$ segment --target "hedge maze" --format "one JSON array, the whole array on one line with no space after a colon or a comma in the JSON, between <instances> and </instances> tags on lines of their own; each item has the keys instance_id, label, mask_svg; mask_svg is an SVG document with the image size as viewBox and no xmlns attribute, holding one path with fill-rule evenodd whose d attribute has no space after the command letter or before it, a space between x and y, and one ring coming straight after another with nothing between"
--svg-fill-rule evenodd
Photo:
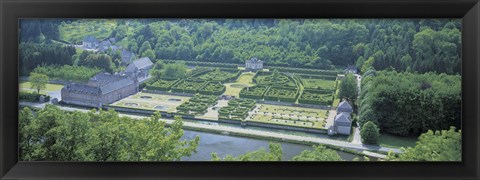
<instances>
[{"instance_id":1,"label":"hedge maze","mask_svg":"<svg viewBox=\"0 0 480 180\"><path fill-rule=\"evenodd\" d=\"M295 103L296 100L299 93L299 91L297 88L289 87L285 87L273 86L269 88L269 89L265 94L264 96L265 100L276 101L284 102L288 102Z\"/></svg>"},{"instance_id":2,"label":"hedge maze","mask_svg":"<svg viewBox=\"0 0 480 180\"><path fill-rule=\"evenodd\" d=\"M268 86L264 86L258 85L256 86L250 87L246 87L241 90L239 96L240 94L240 98L258 99L263 99L263 97L268 88Z\"/></svg>"},{"instance_id":3,"label":"hedge maze","mask_svg":"<svg viewBox=\"0 0 480 180\"><path fill-rule=\"evenodd\" d=\"M170 90L172 86L176 84L179 80L178 79L168 78L161 78L163 79L159 79L149 85L146 86L147 89L151 90L168 91Z\"/></svg>"},{"instance_id":4,"label":"hedge maze","mask_svg":"<svg viewBox=\"0 0 480 180\"><path fill-rule=\"evenodd\" d=\"M198 90L198 91L200 94L209 95L218 95L216 96L223 94L225 92L226 88L224 85L219 82L207 82L203 88Z\"/></svg>"},{"instance_id":5,"label":"hedge maze","mask_svg":"<svg viewBox=\"0 0 480 180\"><path fill-rule=\"evenodd\" d=\"M271 86L275 85L280 86L286 86L295 87L296 85L294 80L290 77L286 75L281 73L269 72L257 72L253 79L254 82L260 85Z\"/></svg>"},{"instance_id":6,"label":"hedge maze","mask_svg":"<svg viewBox=\"0 0 480 180\"><path fill-rule=\"evenodd\" d=\"M222 107L219 111L219 118L222 119L240 120L240 121L245 119L248 115L248 112L255 108L255 104L256 104L254 100L244 99L233 99L228 102L228 106L224 107Z\"/></svg>"},{"instance_id":7,"label":"hedge maze","mask_svg":"<svg viewBox=\"0 0 480 180\"><path fill-rule=\"evenodd\" d=\"M328 90L304 90L302 94L298 99L299 103L309 104L326 105L324 106L332 105L334 96L334 91Z\"/></svg>"},{"instance_id":8,"label":"hedge maze","mask_svg":"<svg viewBox=\"0 0 480 180\"><path fill-rule=\"evenodd\" d=\"M212 71L206 73L202 75L198 76L198 80L199 79L207 81L218 82L224 83L228 81L235 80L241 73L239 70L235 69L221 69L217 68Z\"/></svg>"},{"instance_id":9,"label":"hedge maze","mask_svg":"<svg viewBox=\"0 0 480 180\"><path fill-rule=\"evenodd\" d=\"M206 113L209 106L213 106L217 103L217 99L215 96L207 95L203 95L197 94L191 98L176 108L178 113L182 114L195 116L200 115L202 115Z\"/></svg>"},{"instance_id":10,"label":"hedge maze","mask_svg":"<svg viewBox=\"0 0 480 180\"><path fill-rule=\"evenodd\" d=\"M198 89L201 89L206 83L206 81L192 80L180 80L176 85L171 88L172 92L177 92L194 94L197 93Z\"/></svg>"}]
</instances>

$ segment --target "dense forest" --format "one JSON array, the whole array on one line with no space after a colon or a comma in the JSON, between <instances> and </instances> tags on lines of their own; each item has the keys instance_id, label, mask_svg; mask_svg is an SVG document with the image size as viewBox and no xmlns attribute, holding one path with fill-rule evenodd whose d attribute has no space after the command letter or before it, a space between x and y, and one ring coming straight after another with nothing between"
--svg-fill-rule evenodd
<instances>
[{"instance_id":1,"label":"dense forest","mask_svg":"<svg viewBox=\"0 0 480 180\"><path fill-rule=\"evenodd\" d=\"M92 25L91 21L98 21L98 24L107 24L109 28L100 28L94 27L90 29L116 38L120 45L140 56L146 56L152 59L170 59L192 61L203 61L233 63L242 63L247 59L255 57L265 61L266 65L328 69L342 68L348 65L357 65L361 70L365 71L372 67L378 70L393 69L400 71L434 72L452 74L460 74L460 62L461 43L460 20L438 19L365 19L348 20L332 19L193 19L150 19L132 20L128 19L114 20L72 20L68 19L59 23L55 21L45 23L46 20L38 20L49 26L39 26L36 20L21 22L21 42L48 43L55 39L60 39L60 34L64 37L79 37L65 39L71 43L80 44L83 37L74 32L63 32L74 25L80 26L82 23ZM43 34L49 28L54 28L55 33ZM39 35L45 38L32 38ZM110 32L105 32L112 27Z\"/></svg>"},{"instance_id":2,"label":"dense forest","mask_svg":"<svg viewBox=\"0 0 480 180\"><path fill-rule=\"evenodd\" d=\"M399 73L392 71L385 71L377 72L373 69L366 72L363 78L359 106L359 121L362 126L370 120L380 126L381 131L393 134L405 136L412 135L418 135L429 130L443 130L447 129L451 126L460 127L461 123L461 77L458 75L452 75L428 73L423 74L409 73Z\"/></svg>"}]
</instances>

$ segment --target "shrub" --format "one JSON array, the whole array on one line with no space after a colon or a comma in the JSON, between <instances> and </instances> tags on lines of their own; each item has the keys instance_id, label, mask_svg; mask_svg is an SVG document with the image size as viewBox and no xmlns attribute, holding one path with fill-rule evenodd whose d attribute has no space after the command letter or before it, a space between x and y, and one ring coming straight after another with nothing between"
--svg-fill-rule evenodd
<instances>
[{"instance_id":1,"label":"shrub","mask_svg":"<svg viewBox=\"0 0 480 180\"><path fill-rule=\"evenodd\" d=\"M369 122L365 123L361 129L360 136L361 134L362 141L363 143L368 144L377 144L377 142L380 136L379 129L375 123L368 121Z\"/></svg>"}]
</instances>

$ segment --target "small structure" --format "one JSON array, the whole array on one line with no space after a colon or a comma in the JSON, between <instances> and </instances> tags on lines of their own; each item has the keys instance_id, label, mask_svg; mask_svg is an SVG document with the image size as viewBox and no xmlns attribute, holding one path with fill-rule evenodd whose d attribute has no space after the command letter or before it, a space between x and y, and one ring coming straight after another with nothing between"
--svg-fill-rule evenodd
<instances>
[{"instance_id":1,"label":"small structure","mask_svg":"<svg viewBox=\"0 0 480 180\"><path fill-rule=\"evenodd\" d=\"M105 73L99 73L89 80L87 84L70 83L64 86L61 91L61 98L63 103L68 104L80 105L84 106L100 108L104 105L112 103L130 95L132 95L138 92L139 86L138 80L136 78L124 75L113 74Z\"/></svg>"},{"instance_id":2,"label":"small structure","mask_svg":"<svg viewBox=\"0 0 480 180\"><path fill-rule=\"evenodd\" d=\"M98 47L98 43L99 43L97 39L96 40L95 36L86 36L83 41L82 44L83 47L89 49L96 49Z\"/></svg>"},{"instance_id":3,"label":"small structure","mask_svg":"<svg viewBox=\"0 0 480 180\"><path fill-rule=\"evenodd\" d=\"M127 64L131 63L133 58L135 57L135 54L134 53L129 51L125 49L122 49L121 54L122 52L122 62L123 64Z\"/></svg>"},{"instance_id":4,"label":"small structure","mask_svg":"<svg viewBox=\"0 0 480 180\"><path fill-rule=\"evenodd\" d=\"M344 73L347 74L351 73L352 74L356 74L358 73L358 69L357 67L353 65L349 65L345 70L344 68Z\"/></svg>"},{"instance_id":5,"label":"small structure","mask_svg":"<svg viewBox=\"0 0 480 180\"><path fill-rule=\"evenodd\" d=\"M339 134L346 135L350 135L351 131L351 125L352 123L350 119L350 115L346 113L339 113L335 116L334 123L334 128L336 133Z\"/></svg>"},{"instance_id":6,"label":"small structure","mask_svg":"<svg viewBox=\"0 0 480 180\"><path fill-rule=\"evenodd\" d=\"M128 65L125 71L125 73L131 76L137 77L139 81L140 82L141 82L149 78L149 70L153 67L153 63L151 61L148 57L143 57L134 61Z\"/></svg>"},{"instance_id":7,"label":"small structure","mask_svg":"<svg viewBox=\"0 0 480 180\"><path fill-rule=\"evenodd\" d=\"M264 69L263 68L263 61L260 60L254 57L254 58L249 59L251 60L246 60L245 62L245 66L246 70L255 71Z\"/></svg>"},{"instance_id":8,"label":"small structure","mask_svg":"<svg viewBox=\"0 0 480 180\"><path fill-rule=\"evenodd\" d=\"M340 113L348 113L349 116L353 111L353 109L352 106L347 102L349 101L345 101L345 100L341 102L340 102L337 108L337 112Z\"/></svg>"}]
</instances>

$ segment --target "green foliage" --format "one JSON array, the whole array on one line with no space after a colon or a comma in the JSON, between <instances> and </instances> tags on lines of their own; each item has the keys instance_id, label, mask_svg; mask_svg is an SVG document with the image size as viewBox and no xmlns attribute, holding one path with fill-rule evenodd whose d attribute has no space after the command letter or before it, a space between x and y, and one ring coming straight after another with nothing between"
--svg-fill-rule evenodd
<instances>
[{"instance_id":1,"label":"green foliage","mask_svg":"<svg viewBox=\"0 0 480 180\"><path fill-rule=\"evenodd\" d=\"M320 145L312 147L315 149L311 150L306 150L302 151L299 155L293 157L292 160L295 161L342 161L342 159L334 150L328 149L324 146Z\"/></svg>"},{"instance_id":2,"label":"green foliage","mask_svg":"<svg viewBox=\"0 0 480 180\"><path fill-rule=\"evenodd\" d=\"M193 80L180 80L179 82L174 85L171 89L174 92L180 92L194 94L200 89L202 89L207 82L203 81Z\"/></svg>"},{"instance_id":3,"label":"green foliage","mask_svg":"<svg viewBox=\"0 0 480 180\"><path fill-rule=\"evenodd\" d=\"M324 106L332 105L333 101L334 91L328 90L304 90L302 94L298 99L299 103L311 104L320 105L326 105Z\"/></svg>"},{"instance_id":4,"label":"green foliage","mask_svg":"<svg viewBox=\"0 0 480 180\"><path fill-rule=\"evenodd\" d=\"M82 66L72 66L69 65L59 66L52 65L48 66L39 66L31 72L44 74L53 79L69 81L84 82L88 81L89 79L100 72L101 72L101 69L97 68L93 68Z\"/></svg>"},{"instance_id":5,"label":"green foliage","mask_svg":"<svg viewBox=\"0 0 480 180\"><path fill-rule=\"evenodd\" d=\"M358 94L358 90L356 76L355 76L351 74L347 74L345 78L340 85L339 90L339 96L341 99L343 98L352 103L353 107L355 107Z\"/></svg>"},{"instance_id":6,"label":"green foliage","mask_svg":"<svg viewBox=\"0 0 480 180\"><path fill-rule=\"evenodd\" d=\"M209 95L218 95L216 96L223 94L225 92L226 88L224 85L219 82L208 82L198 91L200 94Z\"/></svg>"},{"instance_id":7,"label":"green foliage","mask_svg":"<svg viewBox=\"0 0 480 180\"><path fill-rule=\"evenodd\" d=\"M407 73L387 72L377 72L377 76L370 76L362 80L362 89L359 114L359 121L361 125L368 121L372 121L378 124L382 132L405 136L412 135L418 135L429 130L439 130L446 129L452 126L460 127L461 117L461 77L458 75L452 75L428 73L424 74Z\"/></svg>"},{"instance_id":8,"label":"green foliage","mask_svg":"<svg viewBox=\"0 0 480 180\"><path fill-rule=\"evenodd\" d=\"M262 148L258 150L249 152L244 154L237 157L232 157L234 156L228 155L223 158L218 157L217 153L212 153L212 161L282 161L283 151L280 143L270 143L269 146L269 151L267 152L266 150Z\"/></svg>"},{"instance_id":9,"label":"green foliage","mask_svg":"<svg viewBox=\"0 0 480 180\"><path fill-rule=\"evenodd\" d=\"M99 68L111 73L113 73L113 71L115 68L115 66L110 56L106 54L90 54L84 59L79 58L78 62L77 63L78 66L84 66L92 68Z\"/></svg>"},{"instance_id":10,"label":"green foliage","mask_svg":"<svg viewBox=\"0 0 480 180\"><path fill-rule=\"evenodd\" d=\"M259 85L251 87L246 87L241 90L239 94L240 98L260 99L263 99L263 97L268 88L267 86L262 86Z\"/></svg>"},{"instance_id":11,"label":"green foliage","mask_svg":"<svg viewBox=\"0 0 480 180\"><path fill-rule=\"evenodd\" d=\"M223 83L231 80L235 80L240 74L241 72L238 70L227 70L216 68L214 70L202 75L198 76L198 79L207 80L205 81L221 82Z\"/></svg>"},{"instance_id":12,"label":"green foliage","mask_svg":"<svg viewBox=\"0 0 480 180\"><path fill-rule=\"evenodd\" d=\"M282 73L277 72L279 71L274 70L272 73L268 72L256 72L258 73L254 76L253 81L260 85L270 86L272 85L283 86L287 86L296 87L296 85L293 79Z\"/></svg>"},{"instance_id":13,"label":"green foliage","mask_svg":"<svg viewBox=\"0 0 480 180\"><path fill-rule=\"evenodd\" d=\"M31 102L37 102L39 101L39 97L42 96L42 94L38 94L40 93L33 91L35 92L28 92L20 91L19 94L19 100ZM45 97L45 101L49 101L51 97L47 95L43 95Z\"/></svg>"},{"instance_id":14,"label":"green foliage","mask_svg":"<svg viewBox=\"0 0 480 180\"><path fill-rule=\"evenodd\" d=\"M46 84L49 83L49 77L46 75L38 73L32 73L34 72L30 73L29 80L31 84L31 88L37 90L37 93L40 93L40 89L41 90L46 88Z\"/></svg>"},{"instance_id":15,"label":"green foliage","mask_svg":"<svg viewBox=\"0 0 480 180\"><path fill-rule=\"evenodd\" d=\"M72 112L66 112L53 105L48 105L44 108L34 113L28 107L21 110L19 115L20 149L20 159L23 161L178 161L185 156L190 156L198 148L199 139L198 135L194 140L182 140L183 133L182 126L183 124L181 118L176 117L174 122L166 129L164 121L159 121L160 115L157 111L152 117L141 120L133 119L126 117L119 117L117 113L113 111L93 111L89 113L82 113L78 111Z\"/></svg>"},{"instance_id":16,"label":"green foliage","mask_svg":"<svg viewBox=\"0 0 480 180\"><path fill-rule=\"evenodd\" d=\"M296 100L298 96L299 92L297 88L285 87L271 86L265 94L264 96L265 100L276 101L285 102L289 102L294 103Z\"/></svg>"},{"instance_id":17,"label":"green foliage","mask_svg":"<svg viewBox=\"0 0 480 180\"><path fill-rule=\"evenodd\" d=\"M38 66L43 65L73 65L72 57L76 52L74 47L57 44L44 44L24 43L19 44L19 57L20 61L19 63L20 71L20 75L26 76L34 69Z\"/></svg>"},{"instance_id":18,"label":"green foliage","mask_svg":"<svg viewBox=\"0 0 480 180\"><path fill-rule=\"evenodd\" d=\"M420 136L418 141L415 147L404 148L403 153L397 156L390 154L386 159L393 161L462 161L462 139L461 130L456 131L454 127L450 127L450 130L432 131L430 130Z\"/></svg>"},{"instance_id":19,"label":"green foliage","mask_svg":"<svg viewBox=\"0 0 480 180\"><path fill-rule=\"evenodd\" d=\"M187 101L176 107L178 113L182 114L195 116L198 115L202 115L206 113L209 106L214 106L217 102L217 97L210 95L205 95L197 94L191 98Z\"/></svg>"},{"instance_id":20,"label":"green foliage","mask_svg":"<svg viewBox=\"0 0 480 180\"><path fill-rule=\"evenodd\" d=\"M175 63L171 64L164 64L161 73L162 76L172 78L183 78L187 76L187 68L185 64L181 63Z\"/></svg>"},{"instance_id":21,"label":"green foliage","mask_svg":"<svg viewBox=\"0 0 480 180\"><path fill-rule=\"evenodd\" d=\"M150 90L168 91L169 91L172 86L176 84L176 83L180 81L181 80L170 78L163 78L159 79L156 79L158 80L151 82L153 83L148 83L146 87Z\"/></svg>"},{"instance_id":22,"label":"green foliage","mask_svg":"<svg viewBox=\"0 0 480 180\"><path fill-rule=\"evenodd\" d=\"M223 107L218 111L219 113L219 118L237 120L243 120L248 116L248 112L254 108L256 104L254 100L244 99L233 99L228 102L228 106L224 107Z\"/></svg>"},{"instance_id":23,"label":"green foliage","mask_svg":"<svg viewBox=\"0 0 480 180\"><path fill-rule=\"evenodd\" d=\"M362 142L366 144L377 144L378 140L380 137L379 129L376 124L370 121L368 121L362 126L360 134L362 139Z\"/></svg>"}]
</instances>

